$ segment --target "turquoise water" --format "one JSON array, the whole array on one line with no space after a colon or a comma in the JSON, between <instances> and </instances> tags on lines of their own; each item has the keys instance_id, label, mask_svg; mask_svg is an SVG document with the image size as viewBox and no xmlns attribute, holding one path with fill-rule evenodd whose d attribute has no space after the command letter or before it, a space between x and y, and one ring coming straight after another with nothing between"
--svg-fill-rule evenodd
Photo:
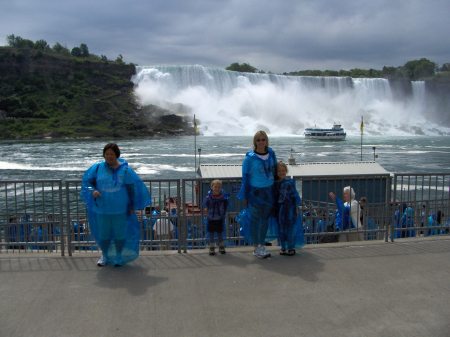
<instances>
[{"instance_id":1,"label":"turquoise water","mask_svg":"<svg viewBox=\"0 0 450 337\"><path fill-rule=\"evenodd\" d=\"M83 173L93 162L101 160L103 145L112 140L95 140L59 141L48 140L28 142L16 141L0 142L0 179L80 179ZM376 159L387 171L401 173L428 173L449 172L450 162L450 137L388 137L368 136L363 138L362 159L369 161L374 159L373 146L375 149ZM195 152L198 161L198 153L194 146L194 137L178 137L170 139L134 139L116 141L122 151L122 155L141 176L147 179L177 179L194 177ZM287 161L292 148L297 163L308 162L360 161L361 157L361 137L351 136L342 142L324 142L307 140L303 137L270 137L270 146L274 148L279 159ZM197 148L201 148L200 163L205 164L240 164L246 151L251 148L252 137L210 137L202 136L197 138Z\"/></svg>"}]
</instances>

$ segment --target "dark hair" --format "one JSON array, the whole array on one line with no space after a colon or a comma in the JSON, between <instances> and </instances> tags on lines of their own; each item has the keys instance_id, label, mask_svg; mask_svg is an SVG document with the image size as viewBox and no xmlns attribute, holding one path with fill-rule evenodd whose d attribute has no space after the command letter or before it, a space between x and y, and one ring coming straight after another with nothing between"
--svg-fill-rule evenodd
<instances>
[{"instance_id":1,"label":"dark hair","mask_svg":"<svg viewBox=\"0 0 450 337\"><path fill-rule=\"evenodd\" d=\"M107 144L106 144L103 150L103 157L105 156L105 152L109 149L111 149L115 154L117 159L118 158L120 157L120 150L117 144L113 143L109 143Z\"/></svg>"}]
</instances>

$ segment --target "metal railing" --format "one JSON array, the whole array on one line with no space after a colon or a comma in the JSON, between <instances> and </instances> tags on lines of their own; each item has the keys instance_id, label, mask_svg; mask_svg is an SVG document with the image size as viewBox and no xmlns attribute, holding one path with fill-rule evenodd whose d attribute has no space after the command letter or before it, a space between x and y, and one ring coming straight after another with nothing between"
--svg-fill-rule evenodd
<instances>
[{"instance_id":1,"label":"metal railing","mask_svg":"<svg viewBox=\"0 0 450 337\"><path fill-rule=\"evenodd\" d=\"M364 176L354 177L294 177L303 202L298 211L302 218L306 244L319 244L329 242L361 240L394 240L399 238L449 234L450 220L450 173L437 174L396 174L390 177ZM0 185L0 253L56 252L62 255L98 250L90 229L85 207L80 195L81 182L77 180L1 180ZM181 253L191 249L204 248L207 244L206 212L201 204L209 189L211 179L167 179L144 181L152 195L152 206L138 212L141 232L140 250L176 250ZM360 214L361 226L357 228L337 228L336 205L327 197L330 190L341 196L343 186L353 186L358 197L365 196L368 202ZM240 187L240 179L222 179L223 188L230 196L226 224L226 237L228 246L240 246L245 245L236 216L243 209L243 203L236 198ZM170 224L168 233L161 232L164 224Z\"/></svg>"},{"instance_id":2,"label":"metal railing","mask_svg":"<svg viewBox=\"0 0 450 337\"><path fill-rule=\"evenodd\" d=\"M59 180L9 180L5 181L0 181L0 252L29 251L38 251L55 252L60 251L64 256L65 248L65 233L63 223L65 222L63 218L64 209L62 200L63 194L62 182Z\"/></svg>"}]
</instances>

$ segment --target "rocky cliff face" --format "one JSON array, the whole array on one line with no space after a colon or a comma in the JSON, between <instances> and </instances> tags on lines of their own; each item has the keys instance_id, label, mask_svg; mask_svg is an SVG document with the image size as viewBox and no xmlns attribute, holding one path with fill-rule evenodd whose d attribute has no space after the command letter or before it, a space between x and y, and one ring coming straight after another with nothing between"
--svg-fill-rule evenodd
<instances>
[{"instance_id":1,"label":"rocky cliff face","mask_svg":"<svg viewBox=\"0 0 450 337\"><path fill-rule=\"evenodd\" d=\"M18 139L52 137L136 137L193 134L193 129L188 121L168 110L149 107L145 109L138 106L133 93L133 84L130 80L135 71L134 65L102 61L95 58L80 58L43 52L30 49L18 49L0 46L0 139Z\"/></svg>"},{"instance_id":2,"label":"rocky cliff face","mask_svg":"<svg viewBox=\"0 0 450 337\"><path fill-rule=\"evenodd\" d=\"M450 75L442 73L432 78L425 80L425 92L424 103L426 106L427 117L434 122L444 126L450 126ZM392 92L396 99L401 100L405 98L409 98L412 94L412 84L410 80L402 79L389 79L389 81Z\"/></svg>"},{"instance_id":3,"label":"rocky cliff face","mask_svg":"<svg viewBox=\"0 0 450 337\"><path fill-rule=\"evenodd\" d=\"M439 121L443 125L450 126L450 76L438 76L434 78L425 82L426 94L427 92L426 103L428 108L428 112L431 119Z\"/></svg>"}]
</instances>

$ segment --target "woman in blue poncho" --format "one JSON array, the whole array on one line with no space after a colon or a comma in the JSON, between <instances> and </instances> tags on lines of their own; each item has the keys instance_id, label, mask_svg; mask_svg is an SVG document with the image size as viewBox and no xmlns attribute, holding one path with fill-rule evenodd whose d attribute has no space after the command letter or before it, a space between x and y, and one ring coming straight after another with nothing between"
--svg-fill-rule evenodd
<instances>
[{"instance_id":1,"label":"woman in blue poncho","mask_svg":"<svg viewBox=\"0 0 450 337\"><path fill-rule=\"evenodd\" d=\"M269 146L269 141L266 132L259 131L254 135L253 142L254 149L246 154L242 167L242 184L237 198L247 201L247 208L240 213L239 220L244 230L244 235L247 241L255 246L254 255L260 258L264 258L270 256L265 247L265 240L268 227L268 220L273 208L273 190L274 178L276 174L276 164L277 162L275 153Z\"/></svg>"},{"instance_id":2,"label":"woman in blue poncho","mask_svg":"<svg viewBox=\"0 0 450 337\"><path fill-rule=\"evenodd\" d=\"M135 211L142 209L151 204L150 193L143 182L124 159L120 158L120 150L117 144L109 143L104 147L103 152L104 161L94 164L85 172L82 182L82 197L86 203L90 227L96 241L102 252L102 257L97 261L98 266L104 266L108 264L119 266L137 258L139 253L139 241L140 235L139 224Z\"/></svg>"},{"instance_id":3,"label":"woman in blue poncho","mask_svg":"<svg viewBox=\"0 0 450 337\"><path fill-rule=\"evenodd\" d=\"M298 216L297 207L301 205L301 200L296 188L295 180L291 179L286 176L288 171L286 164L281 161L277 165L277 173L278 179L275 183L275 215L277 223L278 235L278 240L281 247L280 251L280 255L285 255L292 256L296 254L295 247L300 247L304 245L304 237L301 216Z\"/></svg>"}]
</instances>

